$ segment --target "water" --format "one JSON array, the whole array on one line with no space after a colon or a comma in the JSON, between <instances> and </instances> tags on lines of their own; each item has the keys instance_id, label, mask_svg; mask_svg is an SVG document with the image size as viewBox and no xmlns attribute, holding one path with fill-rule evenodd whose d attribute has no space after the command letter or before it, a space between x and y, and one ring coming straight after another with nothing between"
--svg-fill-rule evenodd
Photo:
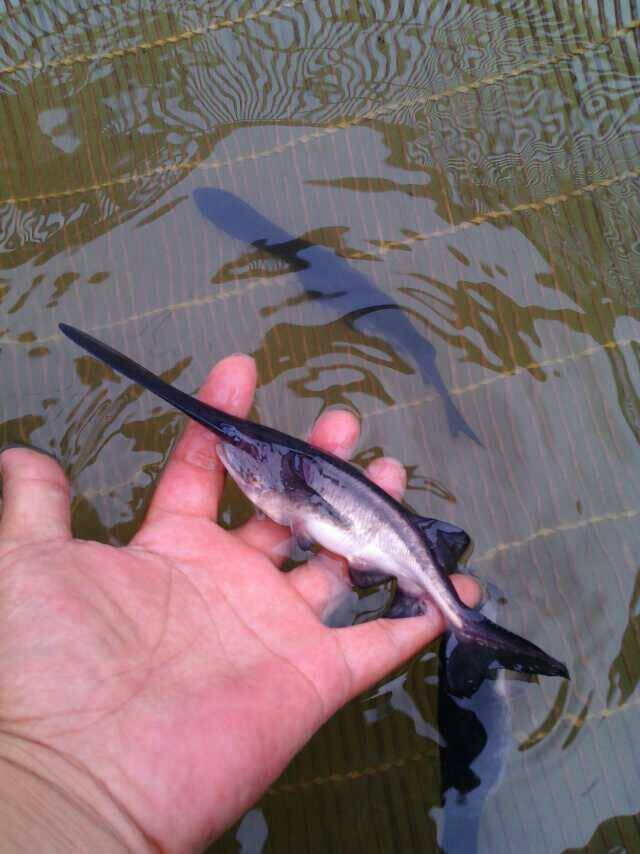
<instances>
[{"instance_id":1,"label":"water","mask_svg":"<svg viewBox=\"0 0 640 854\"><path fill-rule=\"evenodd\" d=\"M382 453L399 456L409 469L408 502L419 512L460 523L474 537L473 567L506 592L505 623L568 662L574 678L568 687L550 679L515 692L508 707L512 742L499 783L486 800L479 827L478 851L633 851L639 849L640 575L638 444L640 437L640 111L640 3L490 2L293 3L33 2L0 2L0 358L3 381L1 439L30 441L59 455L74 482L74 529L83 536L124 543L135 529L182 424L175 414L82 358L56 332L60 320L91 330L193 391L215 358L241 349L257 356L260 380L254 416L300 436L327 405L348 406L364 419L359 463ZM214 846L215 851L431 851L442 837L436 649L345 709L323 728L247 818ZM230 190L286 230L336 252L404 308L436 349L438 366L455 404L484 444L450 436L440 397L413 371L412 362L379 339L366 337L305 295L294 272L203 222L190 198L194 188L207 185ZM241 521L250 508L232 491L224 505L224 522Z\"/></svg>"}]
</instances>

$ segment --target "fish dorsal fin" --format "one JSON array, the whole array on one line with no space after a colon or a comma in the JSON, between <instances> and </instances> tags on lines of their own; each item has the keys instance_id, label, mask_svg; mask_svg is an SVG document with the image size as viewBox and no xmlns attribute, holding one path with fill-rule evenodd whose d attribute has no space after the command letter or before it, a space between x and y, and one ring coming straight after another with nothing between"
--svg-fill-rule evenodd
<instances>
[{"instance_id":1,"label":"fish dorsal fin","mask_svg":"<svg viewBox=\"0 0 640 854\"><path fill-rule=\"evenodd\" d=\"M431 518L415 515L413 521L423 535L427 544L441 566L450 572L456 571L458 563L471 542L469 535L462 529L450 523Z\"/></svg>"},{"instance_id":2,"label":"fish dorsal fin","mask_svg":"<svg viewBox=\"0 0 640 854\"><path fill-rule=\"evenodd\" d=\"M294 238L288 241L279 243L269 243L266 239L262 238L251 242L255 248L264 250L273 256L285 261L297 272L307 269L311 266L311 261L300 257L299 253L312 248L314 245L301 238Z\"/></svg>"}]
</instances>

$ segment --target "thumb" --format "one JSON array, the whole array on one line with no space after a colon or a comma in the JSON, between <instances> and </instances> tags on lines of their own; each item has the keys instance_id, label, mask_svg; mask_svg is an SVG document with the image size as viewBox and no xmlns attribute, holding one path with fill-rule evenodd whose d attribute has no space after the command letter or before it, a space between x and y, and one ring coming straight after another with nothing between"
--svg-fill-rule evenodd
<instances>
[{"instance_id":1,"label":"thumb","mask_svg":"<svg viewBox=\"0 0 640 854\"><path fill-rule=\"evenodd\" d=\"M430 606L424 615L399 619L378 619L345 628L331 629L338 641L351 675L350 691L347 699L351 699L379 681L429 644L446 629L445 621L436 607ZM469 607L475 607L481 599L481 591L478 582L468 575L453 574L451 579L462 601Z\"/></svg>"},{"instance_id":2,"label":"thumb","mask_svg":"<svg viewBox=\"0 0 640 854\"><path fill-rule=\"evenodd\" d=\"M14 447L6 450L0 454L0 473L2 477L2 511L0 519L0 539L22 542L40 542L52 539L71 539L69 487L64 472L58 463L46 454L28 448Z\"/></svg>"}]
</instances>

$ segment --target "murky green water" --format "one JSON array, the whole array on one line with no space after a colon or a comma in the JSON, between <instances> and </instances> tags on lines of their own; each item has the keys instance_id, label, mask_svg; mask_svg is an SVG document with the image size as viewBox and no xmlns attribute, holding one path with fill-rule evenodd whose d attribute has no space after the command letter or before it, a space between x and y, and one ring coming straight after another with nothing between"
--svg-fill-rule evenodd
<instances>
[{"instance_id":1,"label":"murky green water","mask_svg":"<svg viewBox=\"0 0 640 854\"><path fill-rule=\"evenodd\" d=\"M480 852L640 851L640 536L640 156L640 3L636 0L425 2L121 2L0 2L0 292L1 440L24 440L57 453L74 481L74 522L79 535L124 543L142 518L153 484L181 428L181 419L151 398L105 374L60 338L57 322L78 324L194 390L215 358L236 350L254 353L261 382L254 413L265 423L302 436L326 405L347 405L364 418L359 462L384 452L404 460L410 475L409 503L419 512L457 522L474 536L473 566L508 595L505 623L568 662L574 679L568 686L549 679L513 696L509 708L513 738L500 783L486 800L479 826ZM435 851L443 830L437 727L436 655L433 649L388 683L343 710L316 736L254 810L213 851ZM456 406L484 444L450 436L440 396L414 372L412 361L305 295L294 272L213 228L196 211L190 192L203 185L229 189L289 232L333 249L403 307L437 350L437 363ZM231 524L249 511L233 494L224 508Z\"/></svg>"}]
</instances>

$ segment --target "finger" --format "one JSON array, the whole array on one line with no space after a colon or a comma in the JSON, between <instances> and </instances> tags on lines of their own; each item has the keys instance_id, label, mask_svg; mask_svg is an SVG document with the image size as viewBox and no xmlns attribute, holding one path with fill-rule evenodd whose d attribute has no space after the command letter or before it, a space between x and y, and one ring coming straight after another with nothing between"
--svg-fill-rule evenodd
<instances>
[{"instance_id":1,"label":"finger","mask_svg":"<svg viewBox=\"0 0 640 854\"><path fill-rule=\"evenodd\" d=\"M406 471L404 465L393 457L381 457L371 462L365 471L368 478L397 500L400 500L404 494L406 487Z\"/></svg>"},{"instance_id":2,"label":"finger","mask_svg":"<svg viewBox=\"0 0 640 854\"><path fill-rule=\"evenodd\" d=\"M334 557L333 561L325 561L314 559L290 572L288 576L289 581L303 597L318 616L322 616L338 604L343 595L349 592L352 586L348 574L346 561ZM399 461L389 457L375 459L365 470L365 474L376 484L398 500L403 496L406 486L406 472L404 467Z\"/></svg>"},{"instance_id":3,"label":"finger","mask_svg":"<svg viewBox=\"0 0 640 854\"><path fill-rule=\"evenodd\" d=\"M0 456L0 471L2 475L2 514L0 520L0 536L3 541L36 542L48 540L71 540L69 486L63 470L57 462L46 454L27 448L12 448L4 451Z\"/></svg>"},{"instance_id":4,"label":"finger","mask_svg":"<svg viewBox=\"0 0 640 854\"><path fill-rule=\"evenodd\" d=\"M330 410L323 413L317 420L307 440L313 445L343 459L348 459L357 445L359 438L359 422L353 414L346 410ZM270 558L276 566L281 566L290 553L291 543L291 532L289 528L278 525L268 519L259 519L254 516L246 523L234 530L234 534L245 543L259 550Z\"/></svg>"},{"instance_id":5,"label":"finger","mask_svg":"<svg viewBox=\"0 0 640 854\"><path fill-rule=\"evenodd\" d=\"M345 628L331 629L337 640L352 677L348 696L341 699L343 703L356 696L381 679L429 644L445 630L445 622L438 610L433 605L424 616L399 619L381 619ZM463 602L471 607L477 605L481 597L481 588L471 576L453 575L451 578Z\"/></svg>"},{"instance_id":6,"label":"finger","mask_svg":"<svg viewBox=\"0 0 640 854\"><path fill-rule=\"evenodd\" d=\"M215 451L219 441L211 431L194 421L190 420L167 465L154 494L146 519L136 538L144 536L146 526L165 516L215 519L224 483L224 468ZM247 355L235 354L220 361L210 372L198 395L199 399L231 414L245 416L250 408L256 386L256 369L254 360Z\"/></svg>"},{"instance_id":7,"label":"finger","mask_svg":"<svg viewBox=\"0 0 640 854\"><path fill-rule=\"evenodd\" d=\"M360 434L360 423L354 414L347 410L334 409L325 411L318 417L309 434L308 441L313 445L342 459L348 459L354 451L358 443Z\"/></svg>"}]
</instances>

